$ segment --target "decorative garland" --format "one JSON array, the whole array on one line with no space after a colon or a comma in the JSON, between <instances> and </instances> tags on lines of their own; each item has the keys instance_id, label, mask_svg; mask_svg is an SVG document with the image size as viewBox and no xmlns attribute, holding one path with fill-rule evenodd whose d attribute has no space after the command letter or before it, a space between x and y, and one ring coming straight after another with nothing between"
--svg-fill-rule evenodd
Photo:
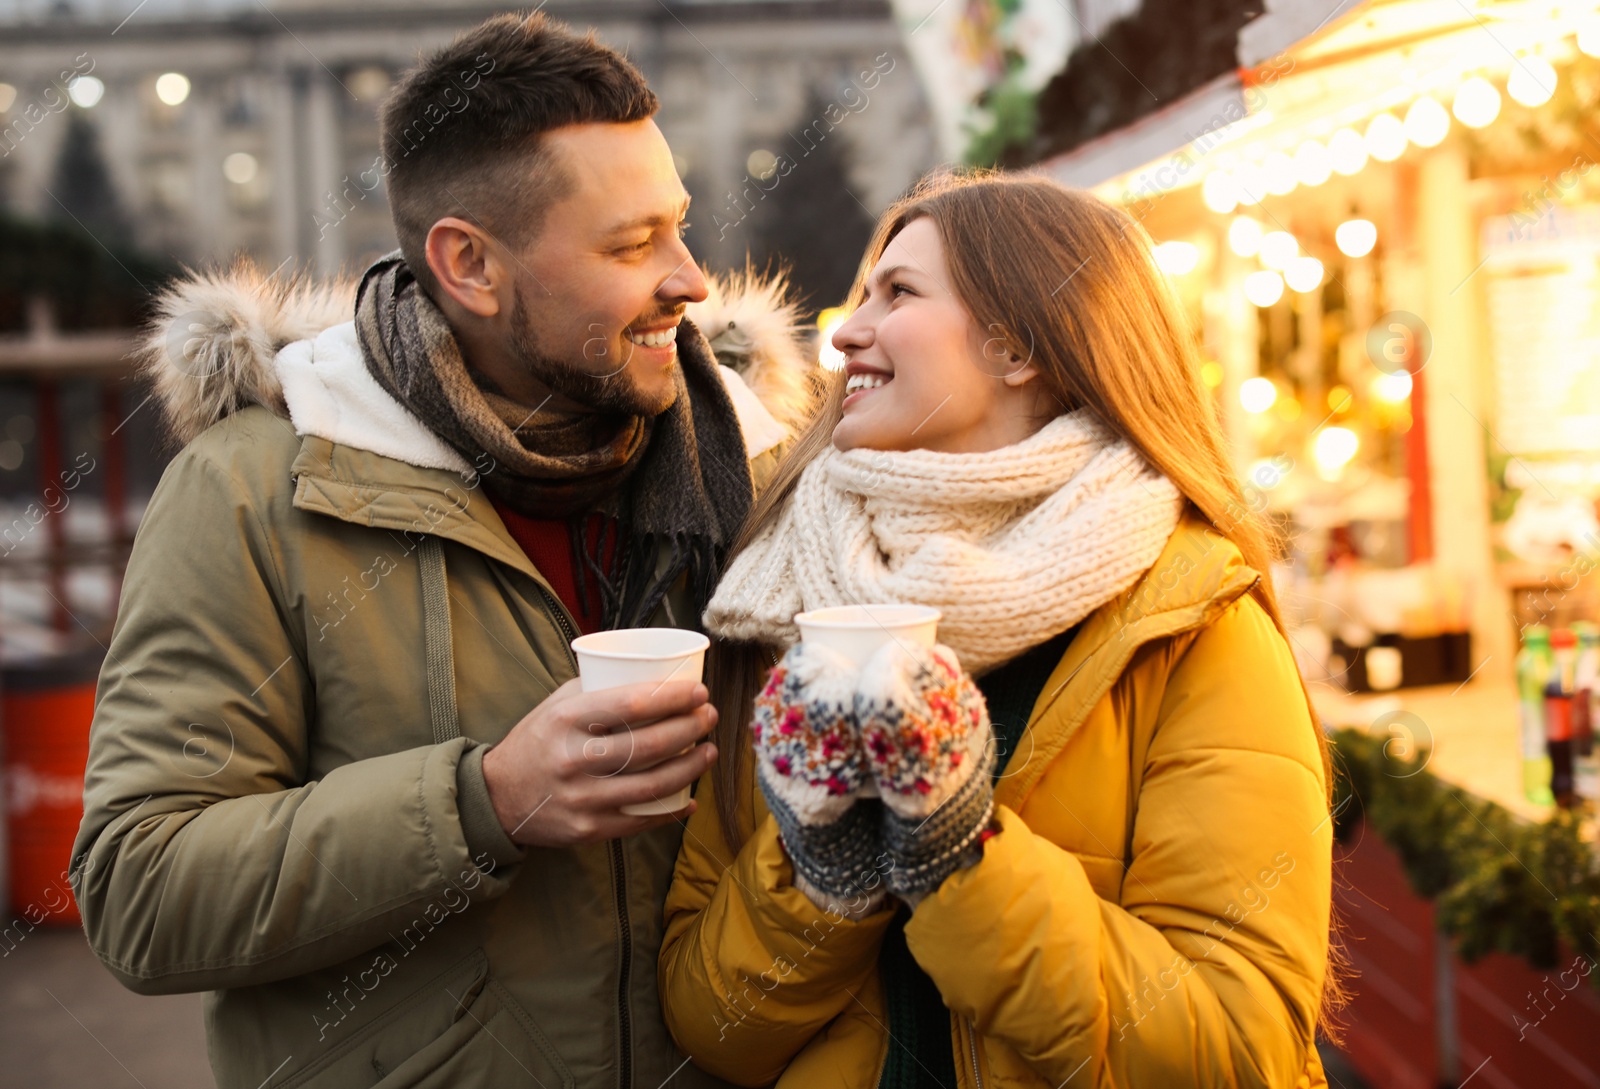
<instances>
[{"instance_id":1,"label":"decorative garland","mask_svg":"<svg viewBox=\"0 0 1600 1089\"><path fill-rule=\"evenodd\" d=\"M1600 60L1579 54L1557 70L1559 75L1554 93L1548 102L1536 107L1524 106L1504 95L1501 115L1484 129L1465 129L1465 139L1474 160L1488 164L1489 173L1508 173L1518 170L1536 172L1550 169L1553 158L1581 155L1592 163L1600 157L1595 111L1600 105Z\"/></svg>"},{"instance_id":2,"label":"decorative garland","mask_svg":"<svg viewBox=\"0 0 1600 1089\"><path fill-rule=\"evenodd\" d=\"M1583 818L1563 809L1545 823L1527 823L1496 804L1449 785L1427 771L1428 749L1411 749L1394 739L1346 728L1332 733L1341 785L1335 827L1336 839L1344 844L1364 815L1371 829L1398 854L1410 885L1419 896L1435 901L1437 930L1451 938L1462 961L1470 963L1493 951L1520 956L1542 971L1558 965L1560 944L1594 963L1600 955L1600 859L1583 834ZM1591 982L1600 990L1600 973L1590 973Z\"/></svg>"},{"instance_id":3,"label":"decorative garland","mask_svg":"<svg viewBox=\"0 0 1600 1089\"><path fill-rule=\"evenodd\" d=\"M1258 12L1244 0L1145 0L1138 10L1110 25L1100 39L1079 43L1057 75L1035 95L1002 81L986 95L988 125L973 131L967 154L968 162L1019 169L1070 150L1094 138L1125 127L1235 66L1237 31ZM1493 164L1493 173L1550 170L1553 156L1581 156L1589 162L1600 162L1600 127L1595 120L1600 105L1600 60L1579 53L1559 69L1559 79L1552 100L1536 107L1524 107L1504 94L1501 117L1483 129L1463 131L1466 144L1475 161ZM1585 175L1589 200L1600 187L1600 178Z\"/></svg>"},{"instance_id":4,"label":"decorative garland","mask_svg":"<svg viewBox=\"0 0 1600 1089\"><path fill-rule=\"evenodd\" d=\"M1132 123L1237 66L1237 32L1261 10L1258 0L1145 0L1133 12L1109 24L1098 38L1078 43L1062 68L1036 95L1004 80L982 104L989 113L989 126L972 133L966 157L971 164L1021 169Z\"/></svg>"}]
</instances>

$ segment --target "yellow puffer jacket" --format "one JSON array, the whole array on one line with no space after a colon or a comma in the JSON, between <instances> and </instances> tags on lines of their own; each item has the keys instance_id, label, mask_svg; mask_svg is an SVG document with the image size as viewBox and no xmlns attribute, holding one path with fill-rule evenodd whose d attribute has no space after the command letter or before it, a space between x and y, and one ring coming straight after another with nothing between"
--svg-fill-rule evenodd
<instances>
[{"instance_id":1,"label":"yellow puffer jacket","mask_svg":"<svg viewBox=\"0 0 1600 1089\"><path fill-rule=\"evenodd\" d=\"M1057 1087L1326 1086L1313 1039L1327 956L1332 833L1325 776L1314 726L1288 646L1250 590L1259 579L1224 536L1188 517L1142 582L1089 617L1048 680L996 790L1001 833L987 842L981 862L952 876L921 902L906 926L906 942L949 1006L956 1068L963 1089ZM699 785L667 903L659 982L668 1026L680 1047L703 1069L737 1084L785 1089L875 1089L889 1049L884 995L875 964L892 909L855 921L819 909L796 888L772 818L753 782L743 807L753 831L735 857L720 834L711 773Z\"/></svg>"}]
</instances>

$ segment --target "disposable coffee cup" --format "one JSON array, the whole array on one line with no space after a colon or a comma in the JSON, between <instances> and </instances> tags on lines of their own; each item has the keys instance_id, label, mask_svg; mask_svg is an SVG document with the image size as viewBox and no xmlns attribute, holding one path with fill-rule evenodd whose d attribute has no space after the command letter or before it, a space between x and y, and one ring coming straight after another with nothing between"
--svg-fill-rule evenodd
<instances>
[{"instance_id":1,"label":"disposable coffee cup","mask_svg":"<svg viewBox=\"0 0 1600 1089\"><path fill-rule=\"evenodd\" d=\"M702 678L705 654L710 642L704 634L676 628L633 628L593 633L576 638L571 644L578 661L581 689L587 693L637 683L679 681L699 682ZM677 812L690 802L690 788L686 786L670 796L620 808L625 815L646 816Z\"/></svg>"},{"instance_id":2,"label":"disposable coffee cup","mask_svg":"<svg viewBox=\"0 0 1600 1089\"><path fill-rule=\"evenodd\" d=\"M927 606L883 603L829 607L796 614L794 618L804 642L822 646L839 653L860 667L877 651L892 641L932 648L936 641L937 626L942 614L938 609Z\"/></svg>"},{"instance_id":3,"label":"disposable coffee cup","mask_svg":"<svg viewBox=\"0 0 1600 1089\"><path fill-rule=\"evenodd\" d=\"M793 618L805 643L823 646L840 654L860 668L875 653L890 642L931 648L936 642L937 626L942 614L938 609L926 606L883 603L829 607L796 614ZM857 797L878 797L875 783L869 778L856 792Z\"/></svg>"}]
</instances>

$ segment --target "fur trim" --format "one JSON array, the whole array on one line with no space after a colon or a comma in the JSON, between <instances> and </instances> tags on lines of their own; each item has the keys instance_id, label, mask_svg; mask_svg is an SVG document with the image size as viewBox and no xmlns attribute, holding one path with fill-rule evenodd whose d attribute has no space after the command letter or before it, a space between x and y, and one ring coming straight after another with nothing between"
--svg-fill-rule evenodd
<instances>
[{"instance_id":1,"label":"fur trim","mask_svg":"<svg viewBox=\"0 0 1600 1089\"><path fill-rule=\"evenodd\" d=\"M186 444L224 417L258 403L288 416L274 362L277 353L289 343L309 338L351 317L356 281L348 280L317 281L303 275L266 275L251 261L243 258L228 269L197 273L177 282L157 298L156 313L136 353L140 369L152 382L169 430L178 443Z\"/></svg>"},{"instance_id":2,"label":"fur trim","mask_svg":"<svg viewBox=\"0 0 1600 1089\"><path fill-rule=\"evenodd\" d=\"M709 293L706 301L688 304L687 315L707 338L719 362L738 372L772 415L792 434L806 423L819 404L819 386L814 377L817 370L798 319L798 306L789 296L787 277L782 273L764 278L748 266L742 273L706 274Z\"/></svg>"}]
</instances>

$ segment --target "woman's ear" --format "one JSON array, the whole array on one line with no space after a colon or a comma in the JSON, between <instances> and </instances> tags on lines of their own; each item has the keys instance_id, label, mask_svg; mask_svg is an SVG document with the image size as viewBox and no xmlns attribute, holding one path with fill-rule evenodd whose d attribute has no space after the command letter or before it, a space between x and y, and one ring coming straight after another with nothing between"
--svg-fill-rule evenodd
<instances>
[{"instance_id":1,"label":"woman's ear","mask_svg":"<svg viewBox=\"0 0 1600 1089\"><path fill-rule=\"evenodd\" d=\"M1010 387L1019 388L1036 379L1040 373L1039 367L1030 362L1024 363L1018 355L1013 355L1009 358L1013 368L1002 376L1002 380Z\"/></svg>"}]
</instances>

